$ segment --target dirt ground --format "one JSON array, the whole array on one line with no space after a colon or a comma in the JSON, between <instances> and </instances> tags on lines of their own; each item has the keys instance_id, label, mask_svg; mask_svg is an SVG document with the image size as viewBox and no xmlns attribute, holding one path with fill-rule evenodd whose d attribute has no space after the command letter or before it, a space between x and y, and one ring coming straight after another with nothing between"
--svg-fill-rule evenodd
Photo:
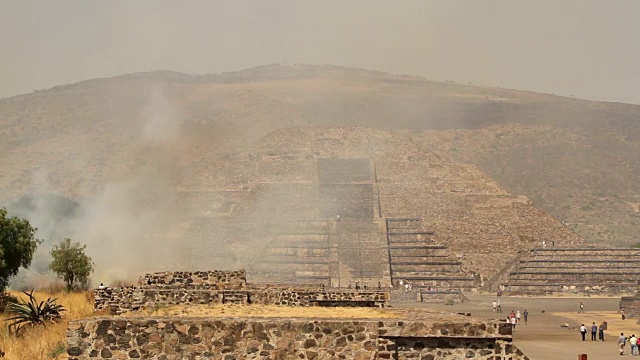
<instances>
[{"instance_id":1,"label":"dirt ground","mask_svg":"<svg viewBox=\"0 0 640 360\"><path fill-rule=\"evenodd\" d=\"M291 307L271 305L260 305L256 304L250 305L228 305L218 304L216 305L182 305L155 309L139 312L127 312L120 316L124 317L147 316L151 315L160 316L209 317L207 316L222 317L263 317L267 318L280 317L305 318L342 318L347 319L352 318L356 319L381 318L401 318L404 314L387 309L356 307L338 307L334 308L318 307Z\"/></svg>"},{"instance_id":2,"label":"dirt ground","mask_svg":"<svg viewBox=\"0 0 640 360\"><path fill-rule=\"evenodd\" d=\"M505 320L511 310L529 311L528 325L518 324L514 333L514 344L533 360L554 360L577 359L579 354L587 354L589 360L607 360L620 358L616 343L618 337L622 331L628 336L631 332L640 335L640 326L635 319L622 320L618 312L620 298L593 297L579 298L560 297L556 298L550 297L539 298L529 297L496 297L488 295L464 294L469 298L468 302L449 306L438 304L422 304L412 305L396 304L395 307L424 307L453 312L469 312L474 317ZM608 321L608 329L605 333L605 342L589 341L590 333L587 334L587 341L582 342L578 328L583 322L589 329L593 321L598 325L603 321ZM501 300L503 313L498 315L492 311L492 300ZM578 310L581 300L585 306L585 314L579 314ZM630 356L630 350L628 344L624 356ZM565 328L560 326L568 323L571 327Z\"/></svg>"}]
</instances>

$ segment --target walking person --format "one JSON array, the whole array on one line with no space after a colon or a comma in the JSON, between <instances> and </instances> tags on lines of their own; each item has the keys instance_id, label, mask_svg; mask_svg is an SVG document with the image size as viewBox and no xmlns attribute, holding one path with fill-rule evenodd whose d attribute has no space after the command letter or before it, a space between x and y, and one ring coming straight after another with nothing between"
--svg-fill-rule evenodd
<instances>
[{"instance_id":1,"label":"walking person","mask_svg":"<svg viewBox=\"0 0 640 360\"><path fill-rule=\"evenodd\" d=\"M584 324L582 324L580 328L581 338L582 336L582 341L585 341L586 339L587 328L586 328Z\"/></svg>"},{"instance_id":2,"label":"walking person","mask_svg":"<svg viewBox=\"0 0 640 360\"><path fill-rule=\"evenodd\" d=\"M624 354L624 350L626 343L626 338L622 332L617 342L617 344L619 347L620 355L622 355Z\"/></svg>"},{"instance_id":3,"label":"walking person","mask_svg":"<svg viewBox=\"0 0 640 360\"><path fill-rule=\"evenodd\" d=\"M515 316L516 314L516 321L519 323L521 319L521 314L519 310L517 310Z\"/></svg>"},{"instance_id":4,"label":"walking person","mask_svg":"<svg viewBox=\"0 0 640 360\"><path fill-rule=\"evenodd\" d=\"M494 313L497 312L497 302L494 300L492 303L492 308Z\"/></svg>"},{"instance_id":5,"label":"walking person","mask_svg":"<svg viewBox=\"0 0 640 360\"><path fill-rule=\"evenodd\" d=\"M604 341L604 325L601 323L599 326L599 339L600 341Z\"/></svg>"},{"instance_id":6,"label":"walking person","mask_svg":"<svg viewBox=\"0 0 640 360\"><path fill-rule=\"evenodd\" d=\"M510 320L512 326L512 330L515 331L516 325L516 319L515 317L511 317Z\"/></svg>"},{"instance_id":7,"label":"walking person","mask_svg":"<svg viewBox=\"0 0 640 360\"><path fill-rule=\"evenodd\" d=\"M591 341L596 341L596 337L598 330L598 326L597 326L594 321L592 324L591 331Z\"/></svg>"},{"instance_id":8,"label":"walking person","mask_svg":"<svg viewBox=\"0 0 640 360\"><path fill-rule=\"evenodd\" d=\"M634 356L638 355L638 340L634 333L629 339L629 341L631 349L631 355Z\"/></svg>"},{"instance_id":9,"label":"walking person","mask_svg":"<svg viewBox=\"0 0 640 360\"><path fill-rule=\"evenodd\" d=\"M584 313L584 306L583 302L580 302L579 309L579 313Z\"/></svg>"},{"instance_id":10,"label":"walking person","mask_svg":"<svg viewBox=\"0 0 640 360\"><path fill-rule=\"evenodd\" d=\"M527 310L525 309L523 313L523 314L525 325L527 325L528 319L528 314L529 314Z\"/></svg>"},{"instance_id":11,"label":"walking person","mask_svg":"<svg viewBox=\"0 0 640 360\"><path fill-rule=\"evenodd\" d=\"M497 302L497 309L498 313L502 313L501 302L499 299Z\"/></svg>"}]
</instances>

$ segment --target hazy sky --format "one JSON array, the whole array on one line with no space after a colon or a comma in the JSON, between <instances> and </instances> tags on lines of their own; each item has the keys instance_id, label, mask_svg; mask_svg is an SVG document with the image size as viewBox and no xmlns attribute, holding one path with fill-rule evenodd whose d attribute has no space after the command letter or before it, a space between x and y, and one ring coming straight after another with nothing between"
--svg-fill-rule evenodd
<instances>
[{"instance_id":1,"label":"hazy sky","mask_svg":"<svg viewBox=\"0 0 640 360\"><path fill-rule=\"evenodd\" d=\"M141 71L166 69L189 73L215 73L274 63L332 64L423 76L435 80L451 80L531 90L592 99L640 103L640 0L561 0L511 1L341 0L304 1L294 0L165 1L161 0L127 1L88 0L0 0L0 98L87 79Z\"/></svg>"}]
</instances>

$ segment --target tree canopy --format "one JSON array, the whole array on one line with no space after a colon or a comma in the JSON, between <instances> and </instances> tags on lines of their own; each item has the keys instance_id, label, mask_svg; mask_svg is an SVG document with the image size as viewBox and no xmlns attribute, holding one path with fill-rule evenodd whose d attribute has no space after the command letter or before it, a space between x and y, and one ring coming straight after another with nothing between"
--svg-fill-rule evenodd
<instances>
[{"instance_id":1,"label":"tree canopy","mask_svg":"<svg viewBox=\"0 0 640 360\"><path fill-rule=\"evenodd\" d=\"M6 208L0 208L0 291L4 291L8 285L10 278L18 273L20 267L29 268L38 244L42 242L34 236L38 228L32 227L28 220L13 216L9 217Z\"/></svg>"},{"instance_id":2,"label":"tree canopy","mask_svg":"<svg viewBox=\"0 0 640 360\"><path fill-rule=\"evenodd\" d=\"M58 275L59 278L63 279L67 286L69 292L79 285L83 287L88 286L88 277L94 270L94 265L91 258L85 254L86 245L82 245L79 243L71 243L71 239L67 238L58 245L54 245L50 253L53 259L48 268Z\"/></svg>"}]
</instances>

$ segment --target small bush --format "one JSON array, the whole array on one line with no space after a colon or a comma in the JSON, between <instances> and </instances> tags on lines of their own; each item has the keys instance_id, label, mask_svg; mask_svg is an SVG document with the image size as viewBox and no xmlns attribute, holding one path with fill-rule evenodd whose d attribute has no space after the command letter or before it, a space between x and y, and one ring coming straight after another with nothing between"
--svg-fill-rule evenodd
<instances>
[{"instance_id":1,"label":"small bush","mask_svg":"<svg viewBox=\"0 0 640 360\"><path fill-rule=\"evenodd\" d=\"M5 312L5 311L9 305L13 303L14 304L18 302L18 299L10 294L6 292L2 292L1 294L0 292L0 312Z\"/></svg>"},{"instance_id":2,"label":"small bush","mask_svg":"<svg viewBox=\"0 0 640 360\"><path fill-rule=\"evenodd\" d=\"M22 292L29 297L29 301L21 300L17 303L12 303L7 308L7 312L12 316L5 320L9 322L9 330L18 335L25 326L45 325L51 322L55 322L61 318L62 312L66 311L63 306L56 303L56 299L49 298L45 301L38 303L33 294L33 290L30 292Z\"/></svg>"},{"instance_id":3,"label":"small bush","mask_svg":"<svg viewBox=\"0 0 640 360\"><path fill-rule=\"evenodd\" d=\"M65 353L67 349L66 348L66 343L62 341L58 341L53 348L50 353L50 358L55 359L59 356Z\"/></svg>"}]
</instances>

